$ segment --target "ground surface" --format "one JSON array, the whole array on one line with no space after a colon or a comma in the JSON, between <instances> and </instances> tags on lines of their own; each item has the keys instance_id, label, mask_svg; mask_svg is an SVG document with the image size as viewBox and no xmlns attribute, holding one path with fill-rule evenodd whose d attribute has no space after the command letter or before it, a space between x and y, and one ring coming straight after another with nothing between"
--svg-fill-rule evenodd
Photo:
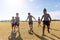
<instances>
[{"instance_id":1,"label":"ground surface","mask_svg":"<svg viewBox=\"0 0 60 40\"><path fill-rule=\"evenodd\" d=\"M20 25L20 33L14 34L11 32L11 26L10 22L0 22L0 40L60 40L60 21L53 21L52 23L51 21L51 25L50 29L51 27L50 31L50 35L47 31L47 28L45 31L45 36L42 36L42 23L40 27L39 28L37 22L34 22L34 28L33 26L34 30L33 28L34 32L33 35L30 35L28 32L29 29L28 24L27 22L21 22ZM19 36L19 34L20 34L20 35ZM17 37L14 37L15 36Z\"/></svg>"}]
</instances>

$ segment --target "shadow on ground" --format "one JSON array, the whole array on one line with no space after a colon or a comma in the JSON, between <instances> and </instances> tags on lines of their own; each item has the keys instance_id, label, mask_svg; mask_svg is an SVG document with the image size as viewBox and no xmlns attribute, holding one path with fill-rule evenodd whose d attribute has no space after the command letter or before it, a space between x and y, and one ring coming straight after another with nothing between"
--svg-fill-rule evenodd
<instances>
[{"instance_id":1,"label":"shadow on ground","mask_svg":"<svg viewBox=\"0 0 60 40\"><path fill-rule=\"evenodd\" d=\"M60 30L54 29L55 28L50 28L50 30L59 31L60 31ZM43 29L43 26L39 26L42 27Z\"/></svg>"},{"instance_id":2,"label":"shadow on ground","mask_svg":"<svg viewBox=\"0 0 60 40\"><path fill-rule=\"evenodd\" d=\"M47 39L43 36L41 36L33 32L34 35L41 40L49 40Z\"/></svg>"},{"instance_id":3,"label":"shadow on ground","mask_svg":"<svg viewBox=\"0 0 60 40\"><path fill-rule=\"evenodd\" d=\"M60 30L55 29L51 28L50 27L51 30L60 31Z\"/></svg>"},{"instance_id":4,"label":"shadow on ground","mask_svg":"<svg viewBox=\"0 0 60 40\"><path fill-rule=\"evenodd\" d=\"M18 34L17 38L16 35L17 31L16 33L11 32L11 34L8 38L8 40L23 40L21 37L20 32L18 32Z\"/></svg>"},{"instance_id":5,"label":"shadow on ground","mask_svg":"<svg viewBox=\"0 0 60 40\"><path fill-rule=\"evenodd\" d=\"M52 40L56 40L55 39L50 37L46 35L44 36L47 37Z\"/></svg>"},{"instance_id":6,"label":"shadow on ground","mask_svg":"<svg viewBox=\"0 0 60 40\"><path fill-rule=\"evenodd\" d=\"M58 39L60 39L60 37L56 36L58 35L52 34L50 34Z\"/></svg>"}]
</instances>

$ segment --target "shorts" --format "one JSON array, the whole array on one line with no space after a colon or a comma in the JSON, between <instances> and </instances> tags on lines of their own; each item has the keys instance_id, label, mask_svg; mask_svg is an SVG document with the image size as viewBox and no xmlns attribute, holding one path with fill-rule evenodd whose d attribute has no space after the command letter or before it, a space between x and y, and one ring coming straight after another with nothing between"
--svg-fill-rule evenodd
<instances>
[{"instance_id":1,"label":"shorts","mask_svg":"<svg viewBox=\"0 0 60 40\"><path fill-rule=\"evenodd\" d=\"M16 24L12 24L12 27L16 26L14 25Z\"/></svg>"},{"instance_id":2,"label":"shorts","mask_svg":"<svg viewBox=\"0 0 60 40\"><path fill-rule=\"evenodd\" d=\"M29 21L29 25L34 23L33 22L33 21Z\"/></svg>"},{"instance_id":3,"label":"shorts","mask_svg":"<svg viewBox=\"0 0 60 40\"><path fill-rule=\"evenodd\" d=\"M50 26L50 21L43 21L44 26L45 25Z\"/></svg>"},{"instance_id":4,"label":"shorts","mask_svg":"<svg viewBox=\"0 0 60 40\"><path fill-rule=\"evenodd\" d=\"M15 23L15 26L19 26L19 23Z\"/></svg>"}]
</instances>

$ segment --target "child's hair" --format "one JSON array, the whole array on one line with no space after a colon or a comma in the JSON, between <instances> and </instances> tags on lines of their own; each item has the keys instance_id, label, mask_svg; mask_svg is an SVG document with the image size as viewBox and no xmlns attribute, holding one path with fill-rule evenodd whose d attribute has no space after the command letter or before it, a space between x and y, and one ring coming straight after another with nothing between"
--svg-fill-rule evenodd
<instances>
[{"instance_id":1,"label":"child's hair","mask_svg":"<svg viewBox=\"0 0 60 40\"><path fill-rule=\"evenodd\" d=\"M43 11L47 11L45 7L43 10Z\"/></svg>"},{"instance_id":2,"label":"child's hair","mask_svg":"<svg viewBox=\"0 0 60 40\"><path fill-rule=\"evenodd\" d=\"M14 16L11 17L14 18Z\"/></svg>"},{"instance_id":3,"label":"child's hair","mask_svg":"<svg viewBox=\"0 0 60 40\"><path fill-rule=\"evenodd\" d=\"M37 18L40 19L40 17Z\"/></svg>"},{"instance_id":4,"label":"child's hair","mask_svg":"<svg viewBox=\"0 0 60 40\"><path fill-rule=\"evenodd\" d=\"M27 14L30 15L30 13Z\"/></svg>"}]
</instances>

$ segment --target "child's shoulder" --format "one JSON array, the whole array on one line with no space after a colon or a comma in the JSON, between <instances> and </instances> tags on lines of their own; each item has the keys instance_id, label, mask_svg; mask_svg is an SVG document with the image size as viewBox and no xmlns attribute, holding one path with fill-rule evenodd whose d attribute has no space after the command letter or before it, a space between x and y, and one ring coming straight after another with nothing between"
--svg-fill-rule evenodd
<instances>
[{"instance_id":1,"label":"child's shoulder","mask_svg":"<svg viewBox=\"0 0 60 40\"><path fill-rule=\"evenodd\" d=\"M20 17L16 17L14 18L18 18Z\"/></svg>"},{"instance_id":2,"label":"child's shoulder","mask_svg":"<svg viewBox=\"0 0 60 40\"><path fill-rule=\"evenodd\" d=\"M48 17L50 14L47 13Z\"/></svg>"},{"instance_id":3,"label":"child's shoulder","mask_svg":"<svg viewBox=\"0 0 60 40\"><path fill-rule=\"evenodd\" d=\"M49 15L49 13L46 14Z\"/></svg>"},{"instance_id":4,"label":"child's shoulder","mask_svg":"<svg viewBox=\"0 0 60 40\"><path fill-rule=\"evenodd\" d=\"M41 16L44 17L44 15Z\"/></svg>"}]
</instances>

